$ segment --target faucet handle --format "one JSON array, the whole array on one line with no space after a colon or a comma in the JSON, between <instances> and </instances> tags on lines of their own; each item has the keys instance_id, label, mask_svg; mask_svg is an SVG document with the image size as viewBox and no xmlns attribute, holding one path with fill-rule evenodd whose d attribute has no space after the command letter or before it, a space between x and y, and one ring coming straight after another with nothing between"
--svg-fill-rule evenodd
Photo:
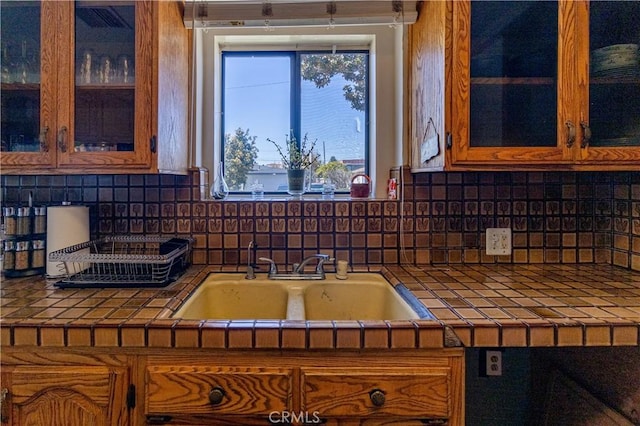
<instances>
[{"instance_id":1,"label":"faucet handle","mask_svg":"<svg viewBox=\"0 0 640 426\"><path fill-rule=\"evenodd\" d=\"M329 255L325 254L318 253L307 257L301 263L293 265L293 273L298 274L304 274L304 269L307 264L315 259L317 260L317 263L315 271L316 274L324 275L323 264L331 259Z\"/></svg>"},{"instance_id":2,"label":"faucet handle","mask_svg":"<svg viewBox=\"0 0 640 426\"><path fill-rule=\"evenodd\" d=\"M261 257L257 259L260 261L270 263L269 275L273 275L278 273L277 266L274 260L265 257Z\"/></svg>"},{"instance_id":3,"label":"faucet handle","mask_svg":"<svg viewBox=\"0 0 640 426\"><path fill-rule=\"evenodd\" d=\"M324 264L328 262L334 262L336 258L332 258L328 255L324 254L319 254L317 255L319 260L316 267L316 273L321 274L325 273L324 272Z\"/></svg>"},{"instance_id":4,"label":"faucet handle","mask_svg":"<svg viewBox=\"0 0 640 426\"><path fill-rule=\"evenodd\" d=\"M331 262L331 257L327 254L317 254L316 256L318 259L318 263L316 266L316 273L319 274L324 272L324 264L328 262Z\"/></svg>"}]
</instances>

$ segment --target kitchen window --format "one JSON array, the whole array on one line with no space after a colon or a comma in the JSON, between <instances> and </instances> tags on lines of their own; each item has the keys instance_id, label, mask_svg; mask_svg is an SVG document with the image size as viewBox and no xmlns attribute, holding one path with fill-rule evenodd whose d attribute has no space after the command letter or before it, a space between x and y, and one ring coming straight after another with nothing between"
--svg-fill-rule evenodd
<instances>
[{"instance_id":1,"label":"kitchen window","mask_svg":"<svg viewBox=\"0 0 640 426\"><path fill-rule=\"evenodd\" d=\"M368 173L369 134L368 130L369 88L369 50L259 51L222 51L222 103L221 150L219 154L223 160L226 179L232 192L247 192L257 183L267 192L286 192L287 178L278 147L286 153L286 140L294 137L297 144L313 150L319 161L308 172L310 192L319 192L324 183L330 182L338 192L347 192L353 174Z\"/></svg>"},{"instance_id":2,"label":"kitchen window","mask_svg":"<svg viewBox=\"0 0 640 426\"><path fill-rule=\"evenodd\" d=\"M346 27L282 28L269 31L258 28L210 29L197 29L194 33L194 55L193 144L192 154L196 165L209 169L209 184L223 157L223 134L234 134L238 127L249 131L248 137L259 136L265 142L267 137L282 144L290 130L295 130L297 138L303 138L306 132L310 143L317 139L317 151L323 159L323 136L314 134L315 129L305 126L303 107L301 121L291 116L298 113L285 113L280 128L268 134L260 134L254 124L225 123L226 116L231 113L225 105L224 84L230 73L223 64L225 56L261 58L285 53L294 59L305 54L332 53L364 53L367 60L367 108L357 121L355 114L348 123L348 130L364 138L361 147L364 152L362 156L331 154L329 144L325 142L327 162L333 156L348 163L349 170L365 170L372 180L376 197L385 197L390 168L401 164L407 156L408 144L403 144L403 56L404 28L385 25ZM295 84L274 85L284 93L292 93L290 88ZM265 154L275 146L267 143L260 148L260 154ZM237 191L237 195L246 196L250 190L245 179L244 191ZM257 66L250 70L254 76L265 74ZM323 104L315 109L306 110L307 115L325 109ZM286 189L276 187L274 194L285 194ZM352 159L363 160L365 164L350 164ZM247 80L233 83L237 86L249 85ZM208 196L209 190L202 185L200 191ZM272 152L271 160L279 160ZM287 185L284 177L280 185ZM340 93L341 102L347 103ZM316 84L308 83L314 90ZM285 80L271 81L276 84ZM320 178L313 188L319 186ZM276 102L275 96L269 103ZM258 164L263 162L258 156Z\"/></svg>"}]
</instances>

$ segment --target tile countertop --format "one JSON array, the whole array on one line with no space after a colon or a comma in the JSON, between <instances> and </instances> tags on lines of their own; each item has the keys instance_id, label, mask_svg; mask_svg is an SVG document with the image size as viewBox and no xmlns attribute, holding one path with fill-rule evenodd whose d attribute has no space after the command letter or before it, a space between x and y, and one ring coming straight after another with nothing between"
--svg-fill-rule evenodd
<instances>
[{"instance_id":1,"label":"tile countertop","mask_svg":"<svg viewBox=\"0 0 640 426\"><path fill-rule=\"evenodd\" d=\"M0 345L5 346L89 347L125 347L249 349L398 349L433 348L463 345L469 347L637 346L640 340L640 273L606 265L583 264L495 265L395 266L368 268L370 272L381 271L392 283L403 282L435 316L437 320L393 321L203 321L170 319L171 315L209 272L230 272L229 268L211 267L192 267L176 282L163 289L59 289L43 278L29 277L3 280L1 290Z\"/></svg>"}]
</instances>

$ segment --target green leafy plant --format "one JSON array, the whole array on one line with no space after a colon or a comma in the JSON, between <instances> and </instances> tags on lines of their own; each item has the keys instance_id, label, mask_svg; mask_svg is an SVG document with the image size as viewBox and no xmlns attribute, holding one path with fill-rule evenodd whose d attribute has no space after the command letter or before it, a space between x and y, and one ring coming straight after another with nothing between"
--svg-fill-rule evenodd
<instances>
[{"instance_id":1,"label":"green leafy plant","mask_svg":"<svg viewBox=\"0 0 640 426\"><path fill-rule=\"evenodd\" d=\"M281 157L284 168L293 170L294 169L308 169L317 163L320 155L314 151L317 140L315 140L309 144L307 135L306 133L300 145L293 134L286 136L285 145L285 150L276 142L268 138L267 141L273 143Z\"/></svg>"}]
</instances>

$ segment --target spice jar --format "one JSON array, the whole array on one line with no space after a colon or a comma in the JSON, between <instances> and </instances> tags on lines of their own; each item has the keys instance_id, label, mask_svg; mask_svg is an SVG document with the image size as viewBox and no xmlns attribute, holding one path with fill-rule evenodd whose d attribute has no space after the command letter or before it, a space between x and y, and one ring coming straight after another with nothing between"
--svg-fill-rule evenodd
<instances>
[{"instance_id":1,"label":"spice jar","mask_svg":"<svg viewBox=\"0 0 640 426\"><path fill-rule=\"evenodd\" d=\"M16 243L15 256L15 270L24 270L29 268L29 251L30 241L20 241Z\"/></svg>"},{"instance_id":2,"label":"spice jar","mask_svg":"<svg viewBox=\"0 0 640 426\"><path fill-rule=\"evenodd\" d=\"M32 243L32 249L31 268L43 268L45 265L45 240L33 240Z\"/></svg>"},{"instance_id":3,"label":"spice jar","mask_svg":"<svg viewBox=\"0 0 640 426\"><path fill-rule=\"evenodd\" d=\"M11 207L4 207L2 210L4 220L5 230L5 235L12 236L16 235L17 230L16 227L16 223L15 208Z\"/></svg>"},{"instance_id":4,"label":"spice jar","mask_svg":"<svg viewBox=\"0 0 640 426\"><path fill-rule=\"evenodd\" d=\"M30 211L30 207L22 207L17 209L16 232L17 235L26 235L30 233L31 224Z\"/></svg>"},{"instance_id":5,"label":"spice jar","mask_svg":"<svg viewBox=\"0 0 640 426\"><path fill-rule=\"evenodd\" d=\"M3 250L4 248L3 263L3 271L13 271L15 268L15 241L11 240L6 240L8 241L4 241L4 245Z\"/></svg>"},{"instance_id":6,"label":"spice jar","mask_svg":"<svg viewBox=\"0 0 640 426\"><path fill-rule=\"evenodd\" d=\"M33 234L41 234L46 232L46 207L34 207L34 221Z\"/></svg>"}]
</instances>

